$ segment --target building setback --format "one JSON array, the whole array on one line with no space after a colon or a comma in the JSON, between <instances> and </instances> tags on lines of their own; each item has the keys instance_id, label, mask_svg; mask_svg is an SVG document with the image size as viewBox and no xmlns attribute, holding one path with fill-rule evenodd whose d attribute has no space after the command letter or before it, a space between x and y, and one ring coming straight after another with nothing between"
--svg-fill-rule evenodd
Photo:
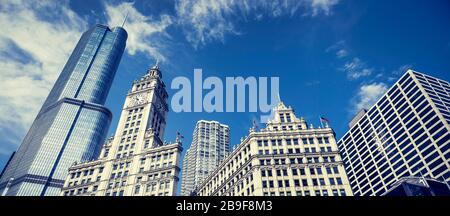
<instances>
[{"instance_id":1,"label":"building setback","mask_svg":"<svg viewBox=\"0 0 450 216\"><path fill-rule=\"evenodd\" d=\"M230 151L229 138L230 131L228 126L215 121L201 120L197 122L193 135L192 143L184 158L183 165L182 183L181 190L181 195L185 196L189 196L195 189L210 173L216 169L219 164L223 161Z\"/></svg>"},{"instance_id":2,"label":"building setback","mask_svg":"<svg viewBox=\"0 0 450 216\"><path fill-rule=\"evenodd\" d=\"M359 196L366 195L381 195L391 188L393 184L403 177L412 176L422 177L450 181L450 175L450 136L449 132L450 112L450 84L446 81L435 78L412 70L408 70L368 111L363 111L353 119L349 131L337 142L343 158L351 186L355 195Z\"/></svg>"},{"instance_id":3,"label":"building setback","mask_svg":"<svg viewBox=\"0 0 450 216\"><path fill-rule=\"evenodd\" d=\"M0 180L0 194L10 196L30 196L59 195L61 187L67 174L67 170L74 161L88 161L97 157L108 131L111 119L111 112L104 105L107 96L126 45L127 33L123 28L117 27L110 29L106 26L97 25L88 31L84 32L58 78L17 151L6 168Z\"/></svg>"},{"instance_id":4,"label":"building setback","mask_svg":"<svg viewBox=\"0 0 450 216\"><path fill-rule=\"evenodd\" d=\"M259 132L252 128L247 136L242 141L218 167L215 171L211 173L199 187L196 195L203 196L289 196L293 195L300 196L350 196L352 192L338 150L333 130L327 126L320 128L307 127L306 121L302 118L297 118L292 108L280 103L274 110L274 118L267 123L266 127Z\"/></svg>"},{"instance_id":5,"label":"building setback","mask_svg":"<svg viewBox=\"0 0 450 216\"><path fill-rule=\"evenodd\" d=\"M180 156L182 149L180 135L175 143L163 143L168 109L167 101L168 97L159 67L154 65L141 79L135 81L126 97L115 135L109 139L103 147L101 154L97 160L83 163L75 164L69 168L69 172L61 192L62 196L133 196L171 196L175 195L179 179L180 165Z\"/></svg>"}]
</instances>

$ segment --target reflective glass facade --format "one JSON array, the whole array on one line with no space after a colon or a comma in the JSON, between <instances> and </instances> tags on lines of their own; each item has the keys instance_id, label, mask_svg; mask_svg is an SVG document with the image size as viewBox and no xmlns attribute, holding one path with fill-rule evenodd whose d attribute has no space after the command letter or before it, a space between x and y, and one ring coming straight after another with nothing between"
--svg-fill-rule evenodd
<instances>
[{"instance_id":1,"label":"reflective glass facade","mask_svg":"<svg viewBox=\"0 0 450 216\"><path fill-rule=\"evenodd\" d=\"M351 128L338 142L339 148L346 167L347 172L354 195L381 195L392 187L393 183L406 176L422 176L436 179L450 181L450 93L450 83L424 74L409 70L388 91L373 107L364 114L358 115L358 119L354 119Z\"/></svg>"},{"instance_id":2,"label":"reflective glass facade","mask_svg":"<svg viewBox=\"0 0 450 216\"><path fill-rule=\"evenodd\" d=\"M9 164L0 180L0 194L5 195L26 195L30 196L49 195L58 195L66 177L68 168L75 162L89 161L96 158L105 139L112 116L110 111L103 106L110 88L126 44L127 34L123 28L118 27L111 29L105 26L97 25L83 34L46 100L19 148Z\"/></svg>"}]
</instances>

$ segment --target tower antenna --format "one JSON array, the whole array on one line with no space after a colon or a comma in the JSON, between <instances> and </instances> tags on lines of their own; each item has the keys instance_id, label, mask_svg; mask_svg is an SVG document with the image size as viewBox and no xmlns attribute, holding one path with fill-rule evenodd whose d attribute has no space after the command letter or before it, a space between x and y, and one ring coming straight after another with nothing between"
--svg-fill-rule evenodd
<instances>
[{"instance_id":1,"label":"tower antenna","mask_svg":"<svg viewBox=\"0 0 450 216\"><path fill-rule=\"evenodd\" d=\"M122 23L121 27L123 28L128 17L129 13L128 9L125 17Z\"/></svg>"}]
</instances>

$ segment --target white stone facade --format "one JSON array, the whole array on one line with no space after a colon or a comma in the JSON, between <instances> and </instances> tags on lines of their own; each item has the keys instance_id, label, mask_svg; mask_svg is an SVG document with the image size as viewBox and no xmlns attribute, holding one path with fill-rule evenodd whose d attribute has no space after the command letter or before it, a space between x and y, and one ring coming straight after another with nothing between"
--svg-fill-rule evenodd
<instances>
[{"instance_id":1,"label":"white stone facade","mask_svg":"<svg viewBox=\"0 0 450 216\"><path fill-rule=\"evenodd\" d=\"M296 117L292 108L280 103L274 110L274 118L266 124L266 128L259 131L252 128L249 133L235 149L218 167L215 171L211 173L199 187L196 195L203 196L351 196L352 192L338 150L333 130L327 126L319 128L308 127L304 119Z\"/></svg>"},{"instance_id":2,"label":"white stone facade","mask_svg":"<svg viewBox=\"0 0 450 216\"><path fill-rule=\"evenodd\" d=\"M174 196L176 193L180 169L180 156L182 149L181 139L177 139L175 143L164 143L163 139L168 109L167 101L168 97L159 67L155 66L149 70L141 79L134 81L132 88L127 95L115 135L108 140L104 146L98 159L87 163L75 164L69 168L69 173L62 189L61 196L78 196L82 195L99 196Z\"/></svg>"}]
</instances>

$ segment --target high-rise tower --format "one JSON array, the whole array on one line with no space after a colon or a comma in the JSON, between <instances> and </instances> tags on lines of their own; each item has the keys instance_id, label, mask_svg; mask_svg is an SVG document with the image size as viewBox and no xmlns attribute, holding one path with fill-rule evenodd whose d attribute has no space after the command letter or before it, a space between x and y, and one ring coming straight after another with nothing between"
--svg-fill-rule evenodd
<instances>
[{"instance_id":1,"label":"high-rise tower","mask_svg":"<svg viewBox=\"0 0 450 216\"><path fill-rule=\"evenodd\" d=\"M209 121L201 120L197 122L193 135L192 143L184 158L181 191L181 195L187 196L191 194L195 189L210 173L216 169L219 164L223 161L230 151L229 140L229 127L216 121Z\"/></svg>"},{"instance_id":2,"label":"high-rise tower","mask_svg":"<svg viewBox=\"0 0 450 216\"><path fill-rule=\"evenodd\" d=\"M69 168L69 172L61 194L65 196L80 196L85 195L108 196L170 196L175 195L180 169L180 156L182 149L180 134L175 143L165 143L163 139L168 109L167 101L168 97L159 67L155 66L148 70L144 76L134 82L126 98L116 131L115 135L106 142L98 159L94 161L75 164Z\"/></svg>"},{"instance_id":3,"label":"high-rise tower","mask_svg":"<svg viewBox=\"0 0 450 216\"><path fill-rule=\"evenodd\" d=\"M111 119L111 112L103 106L110 88L126 44L127 32L121 27L110 28L102 25L97 25L83 34L67 62L22 143L6 168L0 180L0 194L5 195L25 195L29 196L58 195L66 177L67 170L74 161L88 161L93 159L98 155L107 133Z\"/></svg>"}]
</instances>

